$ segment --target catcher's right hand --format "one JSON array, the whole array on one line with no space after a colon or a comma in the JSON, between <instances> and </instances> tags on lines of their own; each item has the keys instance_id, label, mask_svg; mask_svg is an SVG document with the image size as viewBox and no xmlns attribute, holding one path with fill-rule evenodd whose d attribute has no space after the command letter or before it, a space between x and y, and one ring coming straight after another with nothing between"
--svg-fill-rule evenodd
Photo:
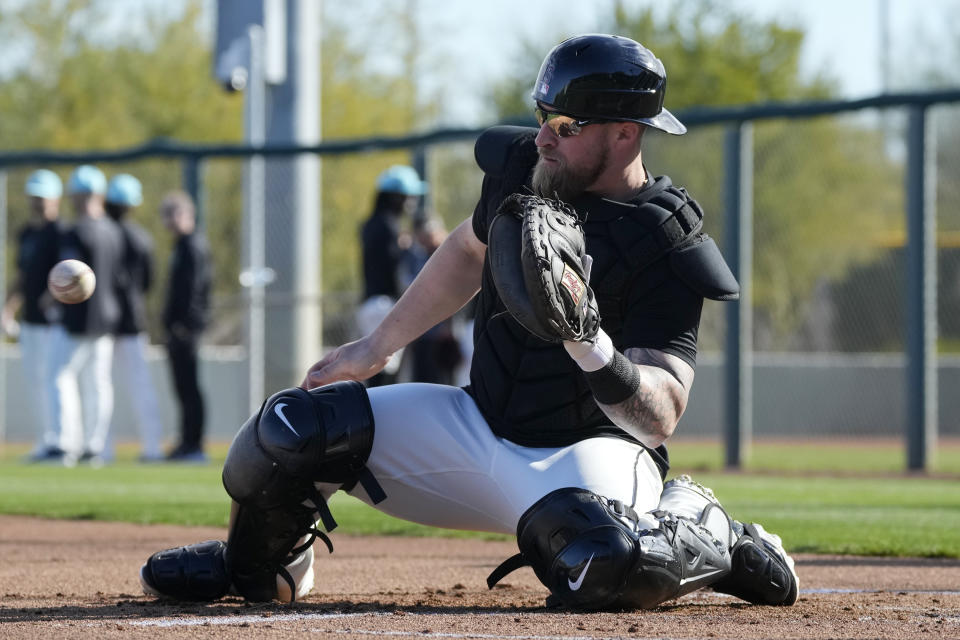
<instances>
[{"instance_id":1,"label":"catcher's right hand","mask_svg":"<svg viewBox=\"0 0 960 640\"><path fill-rule=\"evenodd\" d=\"M531 195L513 194L503 201L490 227L488 241L488 256L494 281L501 299L512 316L531 333L548 342L593 340L599 329L599 315L593 292L588 283L584 234L576 212L562 202Z\"/></svg>"}]
</instances>

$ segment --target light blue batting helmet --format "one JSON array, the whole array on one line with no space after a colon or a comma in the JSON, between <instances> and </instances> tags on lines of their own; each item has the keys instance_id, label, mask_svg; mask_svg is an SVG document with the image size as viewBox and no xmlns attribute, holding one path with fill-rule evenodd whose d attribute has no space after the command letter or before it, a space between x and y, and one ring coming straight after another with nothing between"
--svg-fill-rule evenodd
<instances>
[{"instance_id":1,"label":"light blue batting helmet","mask_svg":"<svg viewBox=\"0 0 960 640\"><path fill-rule=\"evenodd\" d=\"M63 189L61 180L57 174L52 171L45 169L41 169L31 173L25 184L25 193L29 196L37 197L47 199L59 199L62 195Z\"/></svg>"},{"instance_id":2,"label":"light blue batting helmet","mask_svg":"<svg viewBox=\"0 0 960 640\"><path fill-rule=\"evenodd\" d=\"M73 194L85 193L92 194L105 194L107 184L105 176L101 170L91 165L81 165L74 170L69 179L68 184L68 193Z\"/></svg>"},{"instance_id":3,"label":"light blue batting helmet","mask_svg":"<svg viewBox=\"0 0 960 640\"><path fill-rule=\"evenodd\" d=\"M427 183L421 180L416 170L409 166L403 165L394 165L379 174L376 185L378 191L394 193L400 193L410 196L419 196L427 193Z\"/></svg>"},{"instance_id":4,"label":"light blue batting helmet","mask_svg":"<svg viewBox=\"0 0 960 640\"><path fill-rule=\"evenodd\" d=\"M129 207L133 207L141 205L143 200L141 182L135 177L129 174L118 174L111 179L108 186L105 201L115 204Z\"/></svg>"}]
</instances>

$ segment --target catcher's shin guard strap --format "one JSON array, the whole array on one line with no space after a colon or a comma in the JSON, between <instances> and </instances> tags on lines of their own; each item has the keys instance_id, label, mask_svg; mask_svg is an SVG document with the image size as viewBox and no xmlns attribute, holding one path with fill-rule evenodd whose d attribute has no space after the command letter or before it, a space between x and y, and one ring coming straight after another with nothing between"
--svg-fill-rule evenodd
<instances>
[{"instance_id":1,"label":"catcher's shin guard strap","mask_svg":"<svg viewBox=\"0 0 960 640\"><path fill-rule=\"evenodd\" d=\"M518 553L504 561L493 570L489 575L486 582L489 589L491 589L501 580L507 575L518 569L526 566L530 566L530 562L526 560L522 554Z\"/></svg>"},{"instance_id":2,"label":"catcher's shin guard strap","mask_svg":"<svg viewBox=\"0 0 960 640\"><path fill-rule=\"evenodd\" d=\"M303 506L262 509L240 505L231 526L225 552L225 564L231 580L238 593L248 600L262 602L278 599L277 581L278 575L291 589L291 594L296 592L294 581L284 566L295 562L307 549L316 537L321 537L331 550L330 542L315 527L314 512L308 507Z\"/></svg>"},{"instance_id":3,"label":"catcher's shin guard strap","mask_svg":"<svg viewBox=\"0 0 960 640\"><path fill-rule=\"evenodd\" d=\"M373 504L377 504L386 499L386 495L383 489L376 479L366 466L359 471L355 480L342 486L343 490L349 492L359 483L367 493Z\"/></svg>"}]
</instances>

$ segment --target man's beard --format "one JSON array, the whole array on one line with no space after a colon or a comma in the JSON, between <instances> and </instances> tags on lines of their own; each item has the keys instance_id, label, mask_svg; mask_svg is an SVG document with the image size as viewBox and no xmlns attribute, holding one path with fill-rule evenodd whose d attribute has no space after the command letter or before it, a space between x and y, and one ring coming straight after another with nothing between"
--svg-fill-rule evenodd
<instances>
[{"instance_id":1,"label":"man's beard","mask_svg":"<svg viewBox=\"0 0 960 640\"><path fill-rule=\"evenodd\" d=\"M557 199L568 202L585 192L588 187L594 183L607 168L608 164L608 154L606 148L600 148L592 164L584 167L571 167L563 161L559 161L556 165L545 163L541 157L535 166L532 182L534 192L541 197Z\"/></svg>"}]
</instances>

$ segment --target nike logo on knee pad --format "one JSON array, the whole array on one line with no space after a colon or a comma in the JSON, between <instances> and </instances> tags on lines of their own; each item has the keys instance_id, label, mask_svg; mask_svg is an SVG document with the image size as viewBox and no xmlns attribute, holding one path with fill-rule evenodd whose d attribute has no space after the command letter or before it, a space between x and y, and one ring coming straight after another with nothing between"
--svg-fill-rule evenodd
<instances>
[{"instance_id":1,"label":"nike logo on knee pad","mask_svg":"<svg viewBox=\"0 0 960 640\"><path fill-rule=\"evenodd\" d=\"M571 591L578 591L581 587L591 563L595 555L596 554L591 554L591 555L576 581L573 581L568 578L568 585Z\"/></svg>"},{"instance_id":2,"label":"nike logo on knee pad","mask_svg":"<svg viewBox=\"0 0 960 640\"><path fill-rule=\"evenodd\" d=\"M279 403L275 406L274 410L276 414L280 419L298 438L302 436L293 428L291 424L285 416L281 410L288 405L285 403Z\"/></svg>"}]
</instances>

